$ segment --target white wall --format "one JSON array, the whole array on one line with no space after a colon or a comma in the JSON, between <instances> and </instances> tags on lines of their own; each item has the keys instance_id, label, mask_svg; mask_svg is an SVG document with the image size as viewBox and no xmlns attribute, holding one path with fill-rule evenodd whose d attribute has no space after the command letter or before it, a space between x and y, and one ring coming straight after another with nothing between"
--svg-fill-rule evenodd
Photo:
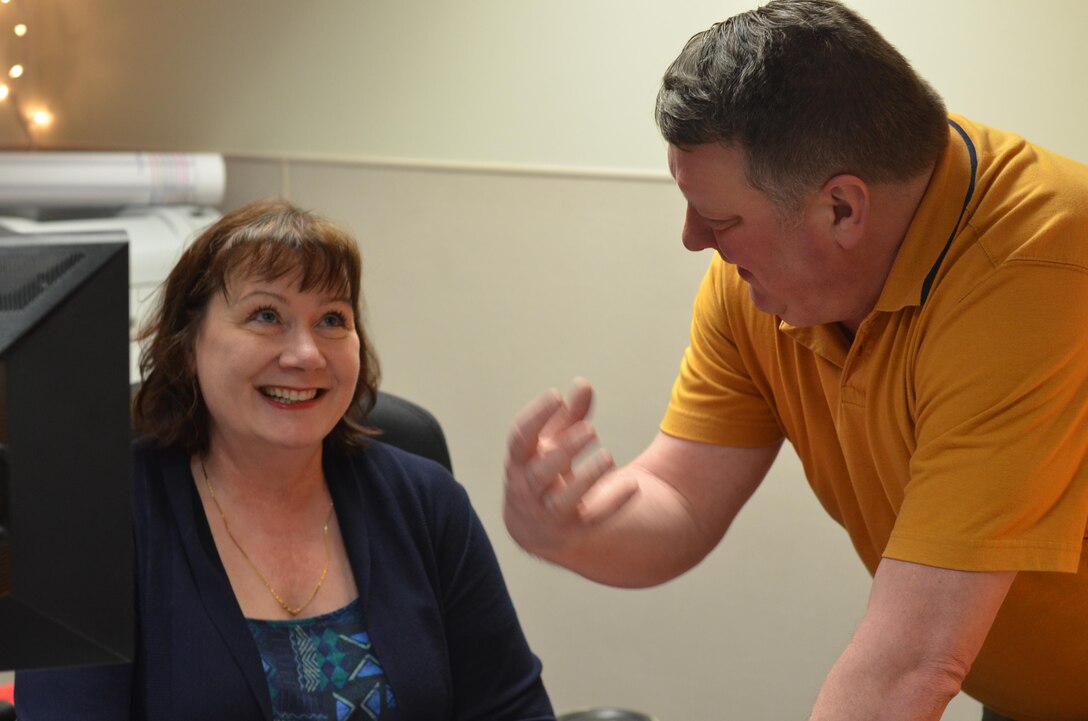
<instances>
[{"instance_id":1,"label":"white wall","mask_svg":"<svg viewBox=\"0 0 1088 721\"><path fill-rule=\"evenodd\" d=\"M379 157L663 171L662 149L651 120L652 103L662 71L691 34L756 3L739 0L464 0L443 3L435 0L185 0L16 0L0 9L0 35L15 12L31 16L30 61L24 86L27 98L54 104L58 117L44 144L351 157ZM1062 152L1088 160L1088 143L1080 129L1088 111L1088 94L1079 91L1085 64L1083 29L1088 26L1088 4L1078 0L858 0L853 5L871 19L946 96L950 108L1024 133ZM0 145L19 139L9 119L2 118Z\"/></svg>"},{"instance_id":2,"label":"white wall","mask_svg":"<svg viewBox=\"0 0 1088 721\"><path fill-rule=\"evenodd\" d=\"M683 253L677 237L683 204L664 171L664 149L652 124L652 103L661 72L691 34L752 3L729 0L466 0L455 2L412 0L187 0L35 0L12 0L34 16L34 76L20 93L53 104L58 122L38 140L45 146L219 151L228 154L228 206L277 193L327 214L355 231L365 253L368 320L383 361L386 387L423 402L441 418L449 434L456 468L491 533L527 631L545 665L546 680L559 708L611 703L651 710L664 721L803 718L823 677L864 609L868 581L844 534L820 512L791 453L786 452L722 546L694 572L663 588L634 592L602 588L528 558L507 539L499 514L502 447L508 418L537 391L583 373L596 382L601 396L596 418L603 440L623 460L650 440L686 340L690 301L707 259ZM857 0L856 6L895 42L958 111L1016 131L1087 161L1081 35L1088 22L1088 4L1077 0ZM978 718L977 704L959 700L944 718L959 721ZM21 143L17 126L0 110L0 145Z\"/></svg>"}]
</instances>

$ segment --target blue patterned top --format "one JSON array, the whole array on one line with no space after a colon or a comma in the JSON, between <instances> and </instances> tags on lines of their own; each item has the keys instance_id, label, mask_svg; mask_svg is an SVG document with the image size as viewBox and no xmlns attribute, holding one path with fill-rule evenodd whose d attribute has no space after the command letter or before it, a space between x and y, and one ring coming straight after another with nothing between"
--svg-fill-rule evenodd
<instances>
[{"instance_id":1,"label":"blue patterned top","mask_svg":"<svg viewBox=\"0 0 1088 721\"><path fill-rule=\"evenodd\" d=\"M396 700L372 646L360 602L356 599L346 606L328 614L304 619L280 621L247 619L248 626L257 644L270 691L274 721L392 721L396 719Z\"/></svg>"}]
</instances>

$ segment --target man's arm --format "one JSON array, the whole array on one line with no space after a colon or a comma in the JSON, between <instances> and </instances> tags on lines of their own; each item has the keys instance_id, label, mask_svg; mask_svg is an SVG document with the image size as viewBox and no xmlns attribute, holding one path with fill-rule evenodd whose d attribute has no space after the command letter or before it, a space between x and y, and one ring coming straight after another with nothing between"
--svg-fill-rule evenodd
<instances>
[{"instance_id":1,"label":"man's arm","mask_svg":"<svg viewBox=\"0 0 1088 721\"><path fill-rule=\"evenodd\" d=\"M885 558L881 562L874 577L868 608L857 632L830 672L820 692L810 721L908 721L939 720L947 704L957 693L985 639L1017 572L970 572L949 570Z\"/></svg>"},{"instance_id":2,"label":"man's arm","mask_svg":"<svg viewBox=\"0 0 1088 721\"><path fill-rule=\"evenodd\" d=\"M580 380L565 402L556 391L543 395L519 414L510 434L505 469L504 518L512 537L527 551L604 584L641 588L669 581L698 563L713 549L765 475L777 453L780 444L759 448L724 447L683 440L660 433L633 462L617 470L608 452L600 448L578 467L573 462L597 437L587 418L592 396L590 384Z\"/></svg>"}]
</instances>

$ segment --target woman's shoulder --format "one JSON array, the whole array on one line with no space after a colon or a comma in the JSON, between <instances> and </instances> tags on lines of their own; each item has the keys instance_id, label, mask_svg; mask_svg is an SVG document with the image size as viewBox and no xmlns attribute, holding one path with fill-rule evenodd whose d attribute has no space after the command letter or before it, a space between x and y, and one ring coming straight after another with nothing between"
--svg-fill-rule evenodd
<instances>
[{"instance_id":1,"label":"woman's shoulder","mask_svg":"<svg viewBox=\"0 0 1088 721\"><path fill-rule=\"evenodd\" d=\"M131 455L134 469L147 465L149 463L157 463L162 450L158 445L153 438L144 436L134 439L131 444Z\"/></svg>"},{"instance_id":2,"label":"woman's shoulder","mask_svg":"<svg viewBox=\"0 0 1088 721\"><path fill-rule=\"evenodd\" d=\"M150 524L152 518L162 519L164 514L174 515L178 512L189 514L191 506L192 493L187 454L176 446L163 446L150 438L140 438L133 441L131 448L131 475L134 510L139 525L141 519Z\"/></svg>"},{"instance_id":3,"label":"woman's shoulder","mask_svg":"<svg viewBox=\"0 0 1088 721\"><path fill-rule=\"evenodd\" d=\"M142 436L134 439L131 443L131 450L134 461L158 463L175 463L182 462L187 458L178 446L162 446L155 438L148 436Z\"/></svg>"},{"instance_id":4,"label":"woman's shoulder","mask_svg":"<svg viewBox=\"0 0 1088 721\"><path fill-rule=\"evenodd\" d=\"M447 468L435 461L406 451L378 440L370 439L365 447L338 454L334 452L333 467L341 467L346 464L352 471L351 475L355 481L400 488L409 488L419 493L440 494L457 494L464 491Z\"/></svg>"},{"instance_id":5,"label":"woman's shoulder","mask_svg":"<svg viewBox=\"0 0 1088 721\"><path fill-rule=\"evenodd\" d=\"M379 441L370 440L365 447L345 452L335 452L328 454L326 466L327 481L359 499L364 508L384 508L384 512L414 517L421 513L433 523L451 515L460 517L471 513L471 504L466 490L442 464Z\"/></svg>"},{"instance_id":6,"label":"woman's shoulder","mask_svg":"<svg viewBox=\"0 0 1088 721\"><path fill-rule=\"evenodd\" d=\"M165 475L173 475L188 468L188 456L179 448L175 446L163 446L154 439L149 437L142 437L134 440L131 445L131 450L133 481L137 486L145 484L154 478L160 478Z\"/></svg>"}]
</instances>

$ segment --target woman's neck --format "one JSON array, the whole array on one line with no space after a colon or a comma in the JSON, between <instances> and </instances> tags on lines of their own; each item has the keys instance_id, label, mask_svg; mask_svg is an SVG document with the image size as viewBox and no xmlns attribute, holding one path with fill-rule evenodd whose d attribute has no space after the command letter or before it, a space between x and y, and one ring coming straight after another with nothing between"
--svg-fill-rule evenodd
<instances>
[{"instance_id":1,"label":"woman's neck","mask_svg":"<svg viewBox=\"0 0 1088 721\"><path fill-rule=\"evenodd\" d=\"M328 503L329 497L324 478L321 447L306 450L280 449L270 453L265 449L240 448L212 439L208 453L192 458L194 479L202 485L209 483L213 486L218 497L235 507L244 505L264 513L304 513L316 503L323 506Z\"/></svg>"}]
</instances>

